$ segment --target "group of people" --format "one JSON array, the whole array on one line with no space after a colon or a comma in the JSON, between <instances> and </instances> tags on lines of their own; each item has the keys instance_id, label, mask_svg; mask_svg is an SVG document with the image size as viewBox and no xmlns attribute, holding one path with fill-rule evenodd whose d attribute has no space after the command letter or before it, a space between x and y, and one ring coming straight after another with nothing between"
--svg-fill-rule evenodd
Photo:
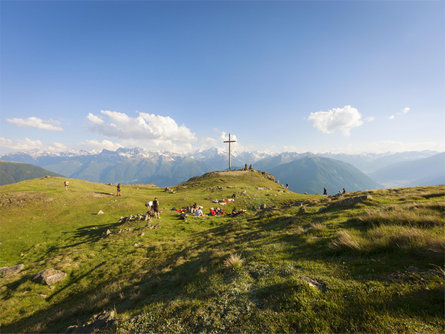
<instances>
[{"instance_id":1,"label":"group of people","mask_svg":"<svg viewBox=\"0 0 445 334\"><path fill-rule=\"evenodd\" d=\"M203 206L201 206L196 203L192 204L194 205L188 206L184 209L174 208L172 208L172 210L180 212L180 218L185 220L187 218L187 214L189 213L193 215L194 217L205 216L216 216L225 215L226 213L224 210L218 207L214 208L210 208L210 210L208 214L204 213L203 208ZM245 211L247 210L238 210L235 206L231 212L226 215L233 216L247 212Z\"/></svg>"},{"instance_id":2,"label":"group of people","mask_svg":"<svg viewBox=\"0 0 445 334\"><path fill-rule=\"evenodd\" d=\"M158 200L156 196L153 201L148 201L145 205L147 209L147 214L156 218L160 219L159 201Z\"/></svg>"},{"instance_id":3,"label":"group of people","mask_svg":"<svg viewBox=\"0 0 445 334\"><path fill-rule=\"evenodd\" d=\"M343 189L338 191L338 193L339 195L344 194L346 194L346 191L344 187ZM323 195L328 195L328 193L326 187L324 187L323 190Z\"/></svg>"}]
</instances>

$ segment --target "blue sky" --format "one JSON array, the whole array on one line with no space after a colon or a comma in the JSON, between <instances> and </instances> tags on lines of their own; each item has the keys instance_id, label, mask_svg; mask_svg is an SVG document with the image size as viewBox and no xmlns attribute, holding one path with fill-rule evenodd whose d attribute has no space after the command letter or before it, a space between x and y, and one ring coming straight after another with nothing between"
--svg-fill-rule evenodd
<instances>
[{"instance_id":1,"label":"blue sky","mask_svg":"<svg viewBox=\"0 0 445 334\"><path fill-rule=\"evenodd\" d=\"M0 153L29 150L57 151L141 146L149 150L169 150L179 152L222 146L221 139L229 132L237 136L239 150L341 152L422 150L427 149L445 151L445 3L441 1L416 1L244 2L184 1L179 2L111 1L0 1Z\"/></svg>"}]
</instances>

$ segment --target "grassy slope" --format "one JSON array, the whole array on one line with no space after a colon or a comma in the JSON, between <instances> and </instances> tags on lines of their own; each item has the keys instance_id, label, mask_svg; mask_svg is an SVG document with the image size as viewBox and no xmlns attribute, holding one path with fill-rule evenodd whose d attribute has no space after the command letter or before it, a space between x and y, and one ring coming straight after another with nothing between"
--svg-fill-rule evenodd
<instances>
[{"instance_id":1,"label":"grassy slope","mask_svg":"<svg viewBox=\"0 0 445 334\"><path fill-rule=\"evenodd\" d=\"M0 161L0 185L8 184L31 179L43 177L47 175L52 176L60 176L59 174L49 171L40 167L29 164L14 162Z\"/></svg>"},{"instance_id":2,"label":"grassy slope","mask_svg":"<svg viewBox=\"0 0 445 334\"><path fill-rule=\"evenodd\" d=\"M33 180L0 187L0 266L24 263L26 267L18 276L0 279L0 311L2 332L41 331L63 331L70 325L83 322L104 309L115 309L122 320L112 331L128 332L152 330L156 332L241 331L293 332L298 331L419 331L440 332L444 330L443 311L443 218L445 186L373 191L373 200L349 210L332 209L318 214L318 208L326 205L321 196L308 196L281 192L282 188L257 173L241 173L214 173L178 186L174 195L151 185L123 186L121 198L113 196L115 187L71 179L71 191L65 192L61 178ZM198 202L207 209L214 204L204 198L226 198L234 193L238 195L235 205L239 208L251 208L245 216L189 218L184 222L168 209ZM126 231L128 227L141 227L145 222L131 222L115 226L119 217L144 212L143 202L158 196L163 211L160 230ZM34 283L30 279L35 273L49 267L67 271L68 278L52 288ZM326 284L325 293L310 287L300 277L310 277ZM230 254L239 254L244 261L239 267L229 268L224 263ZM256 213L255 209L262 203L275 204L284 208ZM306 202L307 214L298 215L298 207L287 205L297 200ZM107 228L114 233L104 238ZM105 215L95 215L101 208Z\"/></svg>"}]
</instances>

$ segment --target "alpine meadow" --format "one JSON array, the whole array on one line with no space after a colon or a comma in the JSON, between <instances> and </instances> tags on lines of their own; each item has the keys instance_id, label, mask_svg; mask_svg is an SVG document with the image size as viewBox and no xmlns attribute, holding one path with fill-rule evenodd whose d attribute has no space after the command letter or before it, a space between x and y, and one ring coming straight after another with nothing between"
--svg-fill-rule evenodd
<instances>
[{"instance_id":1,"label":"alpine meadow","mask_svg":"<svg viewBox=\"0 0 445 334\"><path fill-rule=\"evenodd\" d=\"M270 174L257 171L212 172L170 188L161 188L150 185L122 185L122 196L116 197L114 186L71 179L68 192L63 187L63 178L49 177L0 186L1 240L1 266L24 265L18 272L8 274L2 267L1 306L3 332L226 332L444 332L444 230L445 186L386 189L331 196L296 194L278 185ZM174 208L182 208L196 202L207 208L216 206L214 199L234 198L223 208L230 213L233 207L246 208L247 212L234 216L189 216L182 220ZM35 275L47 269L61 270L67 276L61 282L46 284L36 281ZM160 200L161 219L145 218L144 201L156 197Z\"/></svg>"},{"instance_id":2,"label":"alpine meadow","mask_svg":"<svg viewBox=\"0 0 445 334\"><path fill-rule=\"evenodd\" d=\"M129 0L71 1L0 0L0 333L206 334L359 333L445 333L445 0L355 1L262 1Z\"/></svg>"}]
</instances>

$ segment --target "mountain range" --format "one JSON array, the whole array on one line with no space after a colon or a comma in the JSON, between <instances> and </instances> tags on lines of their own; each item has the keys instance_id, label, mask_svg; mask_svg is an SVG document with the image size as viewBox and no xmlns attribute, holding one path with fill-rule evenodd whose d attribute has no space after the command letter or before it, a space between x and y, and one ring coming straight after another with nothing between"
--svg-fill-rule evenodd
<instances>
[{"instance_id":1,"label":"mountain range","mask_svg":"<svg viewBox=\"0 0 445 334\"><path fill-rule=\"evenodd\" d=\"M355 167L350 164L337 160L316 156L310 156L297 159L290 162L281 164L268 170L272 174L278 179L280 183L289 184L289 189L295 192L300 193L319 194L323 192L323 187L327 188L329 194L336 193L344 188L348 191L366 190L380 188L381 186Z\"/></svg>"},{"instance_id":2,"label":"mountain range","mask_svg":"<svg viewBox=\"0 0 445 334\"><path fill-rule=\"evenodd\" d=\"M380 169L370 174L372 178L385 185L392 186L407 186L434 185L445 184L445 152L430 157L411 161L405 161L390 165Z\"/></svg>"},{"instance_id":3,"label":"mountain range","mask_svg":"<svg viewBox=\"0 0 445 334\"><path fill-rule=\"evenodd\" d=\"M422 179L416 175L408 174L403 180L393 176L398 171L403 174L402 168L409 168L410 163L419 160L431 158L438 152L428 151L385 154L321 154L286 152L278 154L251 152L233 153L232 158L232 168L237 169L253 163L255 169L271 172L283 183L289 183L291 189L300 192L319 193L325 185L331 191L336 192L344 187L349 191L375 188L382 184L388 187L401 185L422 184ZM87 153L35 154L19 153L3 155L0 159L7 161L17 161L35 165L68 177L103 183L146 184L155 184L159 186L171 186L184 181L191 177L215 170L225 170L228 166L227 152L215 148L187 154L148 152L140 148L121 148L115 151L104 150L99 153ZM424 182L431 184L443 184L441 168L424 171ZM307 167L311 164L317 168L311 169ZM297 183L306 187L297 187Z\"/></svg>"}]
</instances>

